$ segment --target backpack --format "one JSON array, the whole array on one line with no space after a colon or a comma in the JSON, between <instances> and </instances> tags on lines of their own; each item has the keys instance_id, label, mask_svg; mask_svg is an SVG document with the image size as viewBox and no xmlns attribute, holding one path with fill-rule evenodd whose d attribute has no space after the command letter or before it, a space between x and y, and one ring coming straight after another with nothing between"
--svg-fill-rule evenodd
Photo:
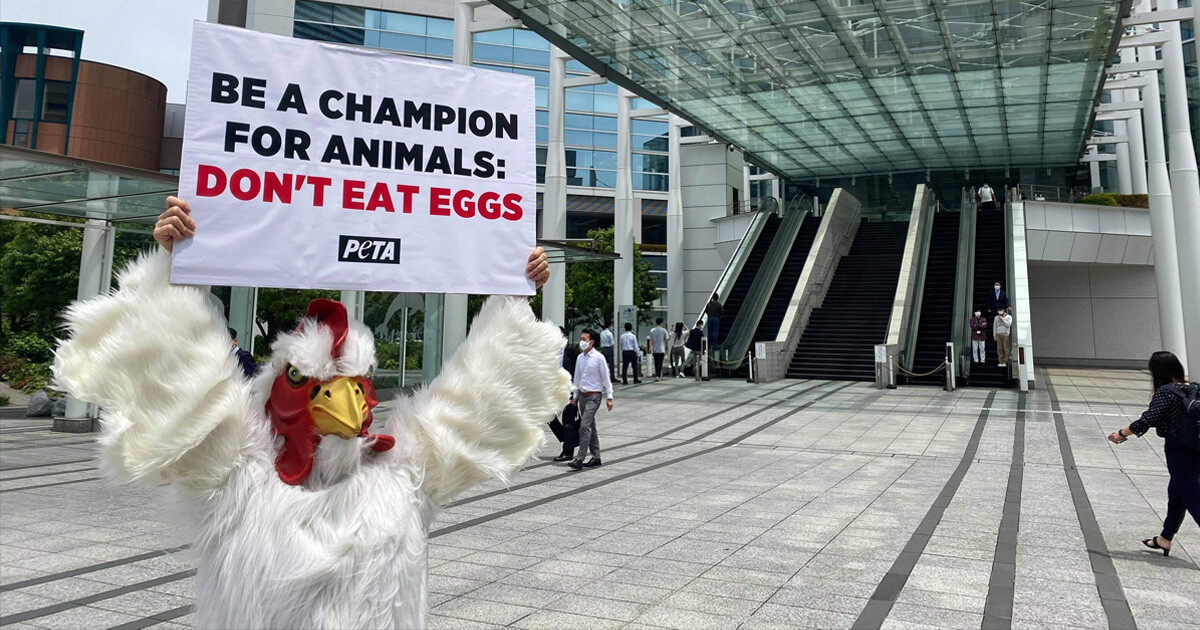
<instances>
[{"instance_id":1,"label":"backpack","mask_svg":"<svg viewBox=\"0 0 1200 630\"><path fill-rule=\"evenodd\" d=\"M1171 384L1163 387L1180 398L1184 408L1180 418L1179 432L1175 437L1181 444L1195 450L1200 450L1200 385L1191 382L1186 388Z\"/></svg>"}]
</instances>

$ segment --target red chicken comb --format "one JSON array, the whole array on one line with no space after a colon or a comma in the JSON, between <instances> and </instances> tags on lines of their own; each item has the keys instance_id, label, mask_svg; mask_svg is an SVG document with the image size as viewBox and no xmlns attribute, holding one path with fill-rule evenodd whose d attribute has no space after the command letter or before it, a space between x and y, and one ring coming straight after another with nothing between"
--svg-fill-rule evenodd
<instances>
[{"instance_id":1,"label":"red chicken comb","mask_svg":"<svg viewBox=\"0 0 1200 630\"><path fill-rule=\"evenodd\" d=\"M328 328L333 336L333 343L331 353L334 358L340 357L341 349L348 334L348 315L345 306L339 302L323 298L311 300L307 308L306 317L314 318L320 323Z\"/></svg>"}]
</instances>

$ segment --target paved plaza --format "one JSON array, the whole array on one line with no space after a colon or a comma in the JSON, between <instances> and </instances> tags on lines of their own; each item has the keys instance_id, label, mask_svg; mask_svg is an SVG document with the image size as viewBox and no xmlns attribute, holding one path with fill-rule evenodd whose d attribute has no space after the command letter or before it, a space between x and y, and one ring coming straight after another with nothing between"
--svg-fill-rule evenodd
<instances>
[{"instance_id":1,"label":"paved plaza","mask_svg":"<svg viewBox=\"0 0 1200 630\"><path fill-rule=\"evenodd\" d=\"M488 483L444 509L430 534L430 626L437 628L603 629L608 628L1200 628L1200 529L1189 518L1169 559L1143 551L1138 541L1159 532L1166 501L1167 472L1156 436L1113 447L1104 437L1139 414L1149 397L1148 376L1138 372L1049 369L1033 392L907 387L886 392L864 383L795 380L759 385L733 381L664 380L618 390L615 412L598 414L604 465L577 473L549 461L558 450L555 442L507 488ZM164 508L159 490L109 486L94 465L95 436L50 433L47 420L27 420L10 408L0 414L0 628L176 628L190 626L194 560Z\"/></svg>"}]
</instances>

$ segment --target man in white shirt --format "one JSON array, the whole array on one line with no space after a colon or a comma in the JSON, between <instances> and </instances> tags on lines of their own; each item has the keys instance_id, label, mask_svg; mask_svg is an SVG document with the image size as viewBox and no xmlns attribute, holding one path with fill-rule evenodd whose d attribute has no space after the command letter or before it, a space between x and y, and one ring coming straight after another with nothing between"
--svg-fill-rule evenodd
<instances>
[{"instance_id":1,"label":"man in white shirt","mask_svg":"<svg viewBox=\"0 0 1200 630\"><path fill-rule=\"evenodd\" d=\"M622 377L623 385L628 385L628 368L632 364L634 371L634 380L635 384L641 383L640 378L640 371L638 362L639 350L639 344L636 336L632 331L632 324L627 322L624 326L625 331L620 338L620 346L622 353Z\"/></svg>"},{"instance_id":2,"label":"man in white shirt","mask_svg":"<svg viewBox=\"0 0 1200 630\"><path fill-rule=\"evenodd\" d=\"M669 334L667 330L663 325L663 320L661 317L656 319L656 326L650 332L650 346L649 351L653 357L654 365L654 375L656 382L661 380L665 355L667 350L667 346Z\"/></svg>"},{"instance_id":3,"label":"man in white shirt","mask_svg":"<svg viewBox=\"0 0 1200 630\"><path fill-rule=\"evenodd\" d=\"M996 200L994 191L990 187L986 181L983 185L977 192L977 196L980 203L980 209L985 210L992 210L996 209Z\"/></svg>"},{"instance_id":4,"label":"man in white shirt","mask_svg":"<svg viewBox=\"0 0 1200 630\"><path fill-rule=\"evenodd\" d=\"M579 411L579 449L575 459L567 465L577 471L585 467L601 467L601 460L598 435L595 425L595 416L600 404L602 395L606 396L606 407L611 412L613 408L613 389L608 365L605 357L594 349L594 333L590 330L585 330L581 333L580 348L581 352L576 361L573 381L572 402L577 404ZM589 449L593 458L585 464L583 460Z\"/></svg>"},{"instance_id":5,"label":"man in white shirt","mask_svg":"<svg viewBox=\"0 0 1200 630\"><path fill-rule=\"evenodd\" d=\"M1010 351L1010 333L1013 320L1010 309L1001 309L995 317L993 325L994 337L997 344L998 360L999 367L1006 367L1009 359Z\"/></svg>"},{"instance_id":6,"label":"man in white shirt","mask_svg":"<svg viewBox=\"0 0 1200 630\"><path fill-rule=\"evenodd\" d=\"M609 324L605 323L602 327L599 337L600 347L600 351L606 360L610 371L610 380L615 380L615 369L616 363L614 353L615 339L613 333L611 332Z\"/></svg>"}]
</instances>

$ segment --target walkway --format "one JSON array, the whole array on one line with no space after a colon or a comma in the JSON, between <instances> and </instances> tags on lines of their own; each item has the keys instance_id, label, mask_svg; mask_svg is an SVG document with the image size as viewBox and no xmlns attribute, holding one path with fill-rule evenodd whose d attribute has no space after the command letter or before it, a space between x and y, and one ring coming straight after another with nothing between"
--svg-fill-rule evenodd
<instances>
[{"instance_id":1,"label":"walkway","mask_svg":"<svg viewBox=\"0 0 1200 630\"><path fill-rule=\"evenodd\" d=\"M1141 411L1148 396L1147 377L1137 372L1049 370L1051 387L1028 393L966 389L951 393L919 386L884 392L862 383L792 381L754 386L735 381L646 383L618 391L616 412L599 416L605 466L576 473L546 460L521 473L512 487L484 486L446 508L431 533L430 625L437 628L654 628L875 627L1200 628L1200 575L1200 528L1188 520L1170 559L1142 552L1137 540L1157 532L1165 505L1166 474L1157 437L1113 447L1103 437ZM107 486L93 468L93 436L49 434L45 423L0 413L0 626L7 628L174 628L189 624L193 563L162 510L157 491Z\"/></svg>"}]
</instances>

